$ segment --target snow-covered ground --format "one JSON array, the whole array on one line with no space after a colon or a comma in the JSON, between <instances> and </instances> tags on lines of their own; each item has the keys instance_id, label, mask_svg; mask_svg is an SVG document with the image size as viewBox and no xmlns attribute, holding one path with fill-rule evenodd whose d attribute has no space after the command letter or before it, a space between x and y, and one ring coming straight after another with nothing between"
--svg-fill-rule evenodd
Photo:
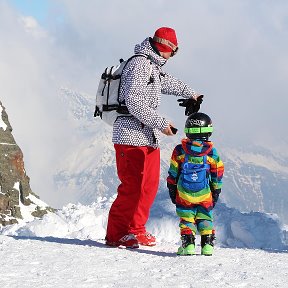
<instances>
[{"instance_id":1,"label":"snow-covered ground","mask_svg":"<svg viewBox=\"0 0 288 288\"><path fill-rule=\"evenodd\" d=\"M68 239L49 237L35 237L31 238L0 236L0 262L1 268L0 287L4 288L19 287L59 287L64 288L79 287L83 288L90 287L193 287L277 287L287 287L288 275L287 267L288 261L288 252L281 251L277 252L246 249L233 249L216 247L214 257L197 256L178 257L175 255L176 245L169 243L160 243L152 248L143 248L132 250L117 248L108 248L100 241Z\"/></svg>"},{"instance_id":2,"label":"snow-covered ground","mask_svg":"<svg viewBox=\"0 0 288 288\"><path fill-rule=\"evenodd\" d=\"M162 211L162 218L153 212L148 224L149 229L157 236L158 242L156 247L143 247L133 250L121 248L112 248L105 246L104 241L108 209L112 201L100 198L98 202L88 206L70 204L55 213L49 213L42 220L36 219L29 222L24 222L0 229L0 264L1 270L0 287L70 287L211 287L286 287L288 279L288 249L281 241L283 234L276 216L259 213L251 213L245 214L219 203L218 207L215 211L215 221L218 239L213 257L200 256L199 236L197 234L197 256L176 256L179 240L177 218L174 214Z\"/></svg>"}]
</instances>

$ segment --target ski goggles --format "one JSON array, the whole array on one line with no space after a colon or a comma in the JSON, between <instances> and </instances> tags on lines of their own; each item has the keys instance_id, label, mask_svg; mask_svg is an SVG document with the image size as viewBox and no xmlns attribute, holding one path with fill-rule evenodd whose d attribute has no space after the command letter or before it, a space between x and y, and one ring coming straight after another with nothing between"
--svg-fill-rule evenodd
<instances>
[{"instance_id":1,"label":"ski goggles","mask_svg":"<svg viewBox=\"0 0 288 288\"><path fill-rule=\"evenodd\" d=\"M185 127L184 132L188 134L193 134L208 133L212 133L213 131L213 127L193 127L189 128L186 128Z\"/></svg>"},{"instance_id":2,"label":"ski goggles","mask_svg":"<svg viewBox=\"0 0 288 288\"><path fill-rule=\"evenodd\" d=\"M162 44L163 44L171 48L172 49L171 56L172 58L177 53L179 49L178 46L174 45L171 41L167 40L166 39L155 36L153 38L154 41L159 43Z\"/></svg>"}]
</instances>

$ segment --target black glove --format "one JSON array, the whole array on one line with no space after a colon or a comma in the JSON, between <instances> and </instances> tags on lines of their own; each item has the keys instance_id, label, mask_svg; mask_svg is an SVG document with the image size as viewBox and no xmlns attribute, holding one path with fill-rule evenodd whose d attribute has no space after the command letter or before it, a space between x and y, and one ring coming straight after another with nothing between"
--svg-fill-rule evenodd
<instances>
[{"instance_id":1,"label":"black glove","mask_svg":"<svg viewBox=\"0 0 288 288\"><path fill-rule=\"evenodd\" d=\"M218 189L211 191L212 193L213 208L214 208L218 200L219 196L220 192L221 194L221 189Z\"/></svg>"},{"instance_id":2,"label":"black glove","mask_svg":"<svg viewBox=\"0 0 288 288\"><path fill-rule=\"evenodd\" d=\"M175 185L167 183L167 187L169 192L169 195L173 204L176 204L176 199L177 185Z\"/></svg>"},{"instance_id":3,"label":"black glove","mask_svg":"<svg viewBox=\"0 0 288 288\"><path fill-rule=\"evenodd\" d=\"M177 101L179 102L179 106L186 107L185 110L185 115L188 116L199 111L200 110L200 106L203 101L203 95L201 95L197 97L197 100L193 99L195 98L183 99L178 99Z\"/></svg>"}]
</instances>

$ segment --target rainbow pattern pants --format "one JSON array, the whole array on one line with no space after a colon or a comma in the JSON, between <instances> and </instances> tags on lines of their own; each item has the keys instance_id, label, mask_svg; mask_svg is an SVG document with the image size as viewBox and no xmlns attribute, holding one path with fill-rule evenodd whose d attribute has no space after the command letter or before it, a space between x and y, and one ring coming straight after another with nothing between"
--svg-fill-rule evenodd
<instances>
[{"instance_id":1,"label":"rainbow pattern pants","mask_svg":"<svg viewBox=\"0 0 288 288\"><path fill-rule=\"evenodd\" d=\"M200 205L192 205L194 206L188 208L186 207L176 206L176 212L177 214L180 218L180 224L179 222L180 231L181 235L186 234L192 234L196 235L197 231L198 231L200 235L203 235L214 234L213 223L213 216L211 208L209 209L206 208Z\"/></svg>"}]
</instances>

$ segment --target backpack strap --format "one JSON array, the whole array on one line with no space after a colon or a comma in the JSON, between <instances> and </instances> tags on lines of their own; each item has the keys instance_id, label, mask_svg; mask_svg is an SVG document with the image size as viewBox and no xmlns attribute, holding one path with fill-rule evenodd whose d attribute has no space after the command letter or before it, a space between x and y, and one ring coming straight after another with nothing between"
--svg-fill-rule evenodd
<instances>
[{"instance_id":1,"label":"backpack strap","mask_svg":"<svg viewBox=\"0 0 288 288\"><path fill-rule=\"evenodd\" d=\"M152 74L152 62L150 56L145 54L140 53L136 54L135 54L129 58L128 59L124 67L123 68L124 71L126 65L127 65L130 60L136 57L143 57L147 59L148 60L150 60L150 64L149 79L148 84L153 83L151 76Z\"/></svg>"},{"instance_id":2,"label":"backpack strap","mask_svg":"<svg viewBox=\"0 0 288 288\"><path fill-rule=\"evenodd\" d=\"M210 166L207 161L207 157L209 156L205 155L203 157L203 163L207 170L208 169L210 168ZM208 171L207 172L208 174Z\"/></svg>"},{"instance_id":3,"label":"backpack strap","mask_svg":"<svg viewBox=\"0 0 288 288\"><path fill-rule=\"evenodd\" d=\"M204 155L203 158L203 164L206 165L207 163L207 155Z\"/></svg>"},{"instance_id":4,"label":"backpack strap","mask_svg":"<svg viewBox=\"0 0 288 288\"><path fill-rule=\"evenodd\" d=\"M210 170L210 166L207 162L207 155L204 155L203 158L203 162L204 166L206 169L206 175L207 179L210 179L211 175Z\"/></svg>"},{"instance_id":5,"label":"backpack strap","mask_svg":"<svg viewBox=\"0 0 288 288\"><path fill-rule=\"evenodd\" d=\"M108 67L106 67L105 72L102 74L101 79L105 80L104 81L104 85L102 90L101 95L104 96L104 92L106 87L107 81L107 77L108 73L107 75Z\"/></svg>"},{"instance_id":6,"label":"backpack strap","mask_svg":"<svg viewBox=\"0 0 288 288\"><path fill-rule=\"evenodd\" d=\"M130 60L136 57L144 57L148 60L150 60L150 67L149 76L149 80L147 84L148 86L151 83L153 83L153 79L151 78L152 72L152 63L150 59L150 56L145 54L139 53L140 54L135 54L133 55L129 58L127 60L122 70L123 71ZM125 105L125 101L124 103L119 101L120 94L121 78L120 76L120 81L118 89L118 101L120 105L118 106ZM122 62L121 60L124 60L122 59L119 60Z\"/></svg>"},{"instance_id":7,"label":"backpack strap","mask_svg":"<svg viewBox=\"0 0 288 288\"><path fill-rule=\"evenodd\" d=\"M110 87L111 81L108 81L107 94L107 101L106 105L108 106L109 97L110 93ZM114 67L113 65L110 69L108 76L108 79L112 77L112 71ZM106 83L105 84L106 86Z\"/></svg>"}]
</instances>

